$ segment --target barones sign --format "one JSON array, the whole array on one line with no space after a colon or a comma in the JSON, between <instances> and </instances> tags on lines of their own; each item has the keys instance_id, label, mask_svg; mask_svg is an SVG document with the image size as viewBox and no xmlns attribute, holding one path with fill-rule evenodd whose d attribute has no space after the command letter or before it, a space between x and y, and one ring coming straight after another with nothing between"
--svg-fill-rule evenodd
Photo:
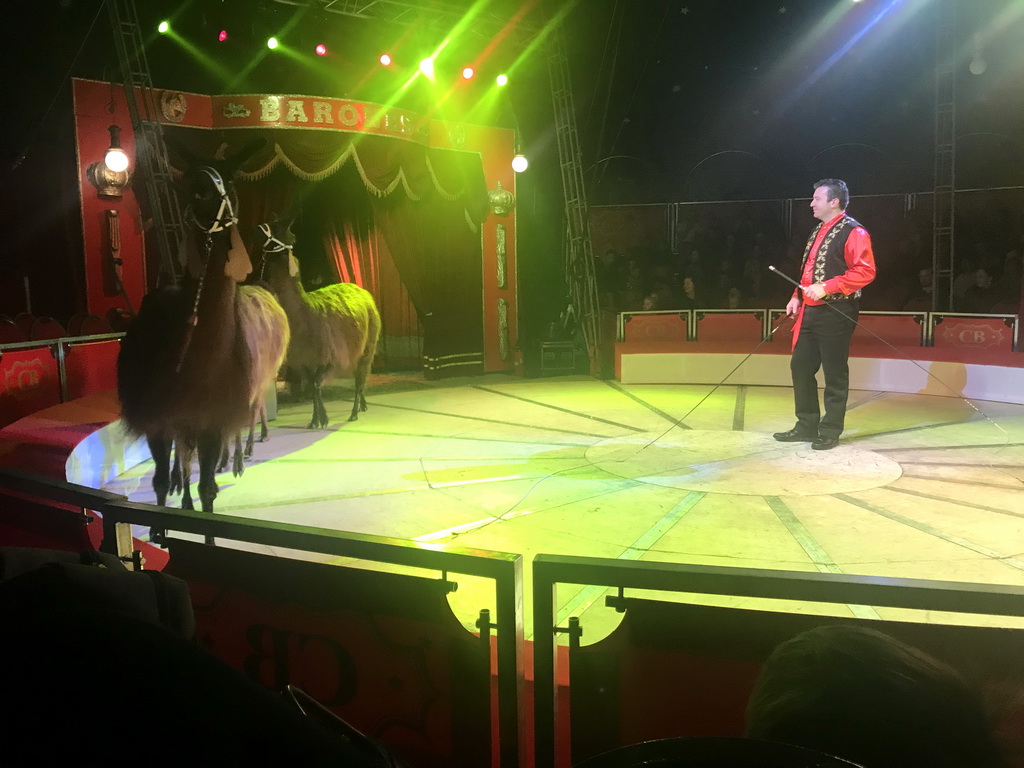
<instances>
[{"instance_id":1,"label":"barones sign","mask_svg":"<svg viewBox=\"0 0 1024 768\"><path fill-rule=\"evenodd\" d=\"M429 139L429 121L420 115L396 108L365 102L317 97L270 95L212 96L213 128L248 127L301 128L357 132L403 138L426 144Z\"/></svg>"}]
</instances>

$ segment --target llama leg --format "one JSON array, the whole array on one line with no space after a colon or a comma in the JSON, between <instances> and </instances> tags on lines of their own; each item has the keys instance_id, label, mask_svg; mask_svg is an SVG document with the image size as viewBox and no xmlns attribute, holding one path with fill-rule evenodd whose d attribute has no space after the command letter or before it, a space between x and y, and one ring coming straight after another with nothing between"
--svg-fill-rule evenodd
<instances>
[{"instance_id":1,"label":"llama leg","mask_svg":"<svg viewBox=\"0 0 1024 768\"><path fill-rule=\"evenodd\" d=\"M170 470L168 493L172 494L180 492L183 488L181 458L181 449L179 443L181 441L175 441L173 450L174 456L173 464Z\"/></svg>"},{"instance_id":2,"label":"llama leg","mask_svg":"<svg viewBox=\"0 0 1024 768\"><path fill-rule=\"evenodd\" d=\"M216 467L216 472L219 473L226 471L230 458L230 450L227 441L224 441L218 456Z\"/></svg>"},{"instance_id":3,"label":"llama leg","mask_svg":"<svg viewBox=\"0 0 1024 768\"><path fill-rule=\"evenodd\" d=\"M266 442L269 438L269 431L266 404L265 399L260 399L260 423L261 427L260 432L260 442Z\"/></svg>"},{"instance_id":4,"label":"llama leg","mask_svg":"<svg viewBox=\"0 0 1024 768\"><path fill-rule=\"evenodd\" d=\"M358 419L358 411L367 411L367 406L364 393L365 383L372 359L369 355L364 354L357 366L355 373L355 391L353 407L348 421L354 421Z\"/></svg>"},{"instance_id":5,"label":"llama leg","mask_svg":"<svg viewBox=\"0 0 1024 768\"><path fill-rule=\"evenodd\" d=\"M258 404L253 406L250 413L250 422L247 439L245 445L243 457L247 458L251 457L253 453L256 415L260 405Z\"/></svg>"},{"instance_id":6,"label":"llama leg","mask_svg":"<svg viewBox=\"0 0 1024 768\"><path fill-rule=\"evenodd\" d=\"M204 433L197 441L200 474L198 488L198 492L203 512L210 514L214 512L214 502L219 490L215 477L218 462L225 442L219 433Z\"/></svg>"},{"instance_id":7,"label":"llama leg","mask_svg":"<svg viewBox=\"0 0 1024 768\"><path fill-rule=\"evenodd\" d=\"M153 480L153 485L158 505L164 506L170 482L169 473L171 442L162 436L150 436L147 440L155 466ZM150 528L150 541L159 542L164 534L164 528Z\"/></svg>"},{"instance_id":8,"label":"llama leg","mask_svg":"<svg viewBox=\"0 0 1024 768\"><path fill-rule=\"evenodd\" d=\"M316 370L313 374L312 380L313 388L313 416L308 428L326 428L328 425L328 418L325 405L323 401L322 383L326 370L322 368Z\"/></svg>"},{"instance_id":9,"label":"llama leg","mask_svg":"<svg viewBox=\"0 0 1024 768\"><path fill-rule=\"evenodd\" d=\"M194 504L191 489L191 477L192 467L195 451L194 446L187 442L176 441L176 458L180 453L181 488L182 492L181 509L194 510Z\"/></svg>"},{"instance_id":10,"label":"llama leg","mask_svg":"<svg viewBox=\"0 0 1024 768\"><path fill-rule=\"evenodd\" d=\"M170 484L170 461L171 441L161 436L154 436L146 438L155 466L153 480L153 485L158 505L164 507Z\"/></svg>"},{"instance_id":11,"label":"llama leg","mask_svg":"<svg viewBox=\"0 0 1024 768\"><path fill-rule=\"evenodd\" d=\"M232 466L233 475L237 477L242 475L244 471L244 461L245 457L243 449L240 430L235 437L235 441L233 457L233 468ZM252 433L250 430L250 437Z\"/></svg>"},{"instance_id":12,"label":"llama leg","mask_svg":"<svg viewBox=\"0 0 1024 768\"><path fill-rule=\"evenodd\" d=\"M358 420L358 414L360 410L361 396L361 391L357 380L353 400L353 404L348 421L350 422Z\"/></svg>"}]
</instances>

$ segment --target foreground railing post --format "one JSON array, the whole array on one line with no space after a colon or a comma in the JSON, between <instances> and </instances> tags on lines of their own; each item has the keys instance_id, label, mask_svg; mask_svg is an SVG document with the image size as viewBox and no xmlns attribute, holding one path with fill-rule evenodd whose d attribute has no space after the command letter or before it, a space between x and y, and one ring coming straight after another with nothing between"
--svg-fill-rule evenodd
<instances>
[{"instance_id":1,"label":"foreground railing post","mask_svg":"<svg viewBox=\"0 0 1024 768\"><path fill-rule=\"evenodd\" d=\"M534 746L535 768L553 768L555 763L556 702L555 613L555 585L550 579L543 555L534 558L533 569L534 682Z\"/></svg>"},{"instance_id":2,"label":"foreground railing post","mask_svg":"<svg viewBox=\"0 0 1024 768\"><path fill-rule=\"evenodd\" d=\"M524 688L525 684L525 661L523 573L522 558L517 556L495 579L497 623L497 650L499 753L501 768L518 768L527 753Z\"/></svg>"},{"instance_id":3,"label":"foreground railing post","mask_svg":"<svg viewBox=\"0 0 1024 768\"><path fill-rule=\"evenodd\" d=\"M103 538L99 548L103 552L114 555L127 564L136 562L133 556L134 549L131 524L127 522L119 522L111 514L103 514Z\"/></svg>"}]
</instances>

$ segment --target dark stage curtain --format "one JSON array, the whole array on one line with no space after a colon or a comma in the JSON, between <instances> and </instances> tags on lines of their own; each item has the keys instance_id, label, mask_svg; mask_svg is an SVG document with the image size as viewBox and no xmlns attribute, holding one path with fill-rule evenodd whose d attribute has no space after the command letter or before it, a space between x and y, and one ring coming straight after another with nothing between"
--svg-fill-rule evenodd
<instances>
[{"instance_id":1,"label":"dark stage curtain","mask_svg":"<svg viewBox=\"0 0 1024 768\"><path fill-rule=\"evenodd\" d=\"M480 224L488 213L487 192L479 155L436 149L408 139L324 131L204 131L178 129L170 140L192 156L215 158L235 155L258 134L266 137L266 145L243 166L239 188L241 227L251 251L259 247L254 226L274 216L300 217L302 235L296 249L307 290L334 280L351 281L372 292L382 313L384 366L408 365L420 350L419 338L422 327L422 361L427 378L483 373L483 325Z\"/></svg>"},{"instance_id":2,"label":"dark stage curtain","mask_svg":"<svg viewBox=\"0 0 1024 768\"><path fill-rule=\"evenodd\" d=\"M275 214L288 217L302 213L306 235L295 250L303 265L303 279L321 283L336 271L337 279L355 281L375 294L384 326L381 350L389 367L413 362L422 328L422 361L427 378L483 373L482 250L479 226L488 213L487 191L479 155L427 147L407 139L315 131L277 130L260 132L269 138L267 145L243 166L240 186L240 218L249 244L255 248L254 226ZM249 132L181 132L192 153L201 156L232 155L249 141ZM302 248L322 250L320 268Z\"/></svg>"},{"instance_id":3,"label":"dark stage curtain","mask_svg":"<svg viewBox=\"0 0 1024 768\"><path fill-rule=\"evenodd\" d=\"M381 315L382 328L377 350L376 364L380 369L401 370L420 367L423 350L423 332L417 313L386 245L377 229L361 230L350 219L340 222L328 220L324 245L341 281L357 283L373 294Z\"/></svg>"},{"instance_id":4,"label":"dark stage curtain","mask_svg":"<svg viewBox=\"0 0 1024 768\"><path fill-rule=\"evenodd\" d=\"M419 313L424 329L423 367L427 379L483 373L481 242L479 234L460 221L452 203L434 197L410 206L391 199L375 200L375 222Z\"/></svg>"}]
</instances>

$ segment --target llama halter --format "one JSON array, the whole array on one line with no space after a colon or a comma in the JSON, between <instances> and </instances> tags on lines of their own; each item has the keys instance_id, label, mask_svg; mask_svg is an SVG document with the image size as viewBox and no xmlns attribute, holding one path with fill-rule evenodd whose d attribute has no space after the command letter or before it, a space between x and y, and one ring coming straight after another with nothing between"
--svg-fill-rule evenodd
<instances>
[{"instance_id":1,"label":"llama halter","mask_svg":"<svg viewBox=\"0 0 1024 768\"><path fill-rule=\"evenodd\" d=\"M264 234L265 238L262 248L265 253L277 253L285 251L292 251L293 245L288 244L273 235L271 228L267 223L258 224L258 229Z\"/></svg>"},{"instance_id":2,"label":"llama halter","mask_svg":"<svg viewBox=\"0 0 1024 768\"><path fill-rule=\"evenodd\" d=\"M191 217L196 226L208 234L224 231L238 223L238 219L233 202L221 175L216 169L207 166L198 168L198 172L203 173L209 177L220 198L220 205L214 218L209 227L204 227L196 217L194 209L190 206Z\"/></svg>"},{"instance_id":3,"label":"llama halter","mask_svg":"<svg viewBox=\"0 0 1024 768\"><path fill-rule=\"evenodd\" d=\"M266 254L273 253L292 252L294 245L286 243L273 235L271 227L265 223L260 223L258 228L266 238L262 246L262 255L259 279L260 281L264 280L265 269L267 261Z\"/></svg>"}]
</instances>

